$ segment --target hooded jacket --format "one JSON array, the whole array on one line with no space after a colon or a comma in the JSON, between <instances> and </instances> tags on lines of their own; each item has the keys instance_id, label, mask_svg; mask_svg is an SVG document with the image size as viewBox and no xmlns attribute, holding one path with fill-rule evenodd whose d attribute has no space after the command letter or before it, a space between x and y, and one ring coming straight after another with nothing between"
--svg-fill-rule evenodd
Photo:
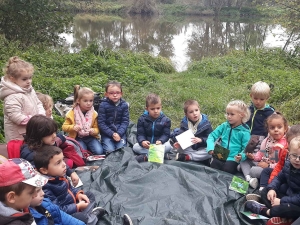
<instances>
[{"instance_id":1,"label":"hooded jacket","mask_svg":"<svg viewBox=\"0 0 300 225\"><path fill-rule=\"evenodd\" d=\"M21 87L3 78L2 76L0 86L0 99L4 101L4 126L5 136L6 142L13 140L22 140L24 139L22 135L26 133L26 125L21 124L24 120L33 116L39 114L45 115L45 111L42 104L38 98L32 86L27 89Z\"/></svg>"},{"instance_id":2,"label":"hooded jacket","mask_svg":"<svg viewBox=\"0 0 300 225\"><path fill-rule=\"evenodd\" d=\"M148 111L145 110L143 114L139 119L137 125L137 140L140 146L142 146L142 142L146 140L147 141L148 141L152 144L156 144L156 141L161 141L162 143L163 144L169 140L170 136L171 120L161 112L159 117L155 119L151 118Z\"/></svg>"},{"instance_id":3,"label":"hooded jacket","mask_svg":"<svg viewBox=\"0 0 300 225\"><path fill-rule=\"evenodd\" d=\"M33 216L29 213L27 209L22 212L16 210L10 207L8 207L5 205L0 201L0 219L1 225L30 225L35 224L34 221Z\"/></svg>"},{"instance_id":4,"label":"hooded jacket","mask_svg":"<svg viewBox=\"0 0 300 225\"><path fill-rule=\"evenodd\" d=\"M250 132L249 128L246 124L242 124L236 127L232 128L228 121L226 121L217 127L214 131L209 134L207 141L207 152L212 151L214 150L215 142L219 139L217 138L221 138L221 146L225 148L230 150L229 155L227 159L227 161L235 161L235 157L237 154L241 154L242 158L241 160L243 161L247 158L245 152L244 154L244 149L245 149L250 139Z\"/></svg>"}]
</instances>

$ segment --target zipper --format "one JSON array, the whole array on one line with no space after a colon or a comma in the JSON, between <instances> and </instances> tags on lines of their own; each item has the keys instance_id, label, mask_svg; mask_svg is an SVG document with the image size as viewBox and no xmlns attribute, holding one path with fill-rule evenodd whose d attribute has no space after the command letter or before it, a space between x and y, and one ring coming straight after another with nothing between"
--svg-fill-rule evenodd
<instances>
[{"instance_id":1,"label":"zipper","mask_svg":"<svg viewBox=\"0 0 300 225\"><path fill-rule=\"evenodd\" d=\"M257 109L256 109L253 114L252 121L251 121L250 134L252 132L253 124L255 116L257 112Z\"/></svg>"}]
</instances>

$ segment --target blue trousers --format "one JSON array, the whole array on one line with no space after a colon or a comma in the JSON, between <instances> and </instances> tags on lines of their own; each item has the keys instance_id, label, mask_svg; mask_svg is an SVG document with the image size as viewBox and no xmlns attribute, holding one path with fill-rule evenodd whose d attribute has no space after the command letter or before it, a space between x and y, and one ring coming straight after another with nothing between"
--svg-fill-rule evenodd
<instances>
[{"instance_id":1,"label":"blue trousers","mask_svg":"<svg viewBox=\"0 0 300 225\"><path fill-rule=\"evenodd\" d=\"M103 148L99 140L92 136L86 136L86 137L79 138L81 137L76 137L76 140L79 142L83 149L89 150L90 151L95 155L99 155L103 154Z\"/></svg>"}]
</instances>

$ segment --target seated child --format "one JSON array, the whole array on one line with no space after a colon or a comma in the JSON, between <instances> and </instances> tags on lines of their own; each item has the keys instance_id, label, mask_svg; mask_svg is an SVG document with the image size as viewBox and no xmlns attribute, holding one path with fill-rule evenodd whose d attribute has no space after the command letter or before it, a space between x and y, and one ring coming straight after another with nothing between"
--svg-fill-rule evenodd
<instances>
[{"instance_id":1,"label":"seated child","mask_svg":"<svg viewBox=\"0 0 300 225\"><path fill-rule=\"evenodd\" d=\"M0 165L0 218L1 224L5 225L26 224L35 224L34 219L30 213L28 208L32 200L36 195L36 188L41 187L47 183L47 178L37 173L29 162L23 159L17 158L13 158L15 159L10 159L1 164Z\"/></svg>"},{"instance_id":2,"label":"seated child","mask_svg":"<svg viewBox=\"0 0 300 225\"><path fill-rule=\"evenodd\" d=\"M261 175L264 168L268 168L273 169L276 165L278 161L280 156L287 146L287 142L285 136L288 129L288 124L286 120L282 114L276 113L278 114L273 114L269 116L266 120L266 126L269 134L267 138L264 139L260 147L262 149L255 154L250 153L246 153L249 160L247 160L243 163L241 163L241 169L245 177L246 181L248 181L251 187L255 189L258 185L258 179Z\"/></svg>"},{"instance_id":3,"label":"seated child","mask_svg":"<svg viewBox=\"0 0 300 225\"><path fill-rule=\"evenodd\" d=\"M183 150L181 148L178 142L176 142L176 137L173 138L174 143L174 147L181 153L177 153L176 158L179 161L190 161L188 160L197 161L203 161L207 159L211 158L211 155L206 152L206 141L209 135L212 131L212 127L210 122L208 119L207 115L200 113L200 107L197 101L193 100L187 100L184 104L184 110L185 116L181 122L179 131L173 136L177 135L176 136L190 129L194 134L196 138L192 138L193 145Z\"/></svg>"},{"instance_id":4,"label":"seated child","mask_svg":"<svg viewBox=\"0 0 300 225\"><path fill-rule=\"evenodd\" d=\"M125 146L127 141L126 138L126 134L127 128L129 124L129 110L128 103L122 99L123 92L122 91L122 87L120 83L116 81L109 81L105 88L105 98L100 104L98 112L98 125L100 129L101 139L103 147L105 153L108 154L115 150L120 149Z\"/></svg>"},{"instance_id":5,"label":"seated child","mask_svg":"<svg viewBox=\"0 0 300 225\"><path fill-rule=\"evenodd\" d=\"M261 197L262 204L254 200L247 200L245 207L254 213L269 217L280 217L294 220L298 218L300 214L300 191L299 193L300 187L300 137L296 137L291 140L289 147L289 160L286 161L284 166L281 172L272 181L267 187L262 190Z\"/></svg>"},{"instance_id":6,"label":"seated child","mask_svg":"<svg viewBox=\"0 0 300 225\"><path fill-rule=\"evenodd\" d=\"M220 145L230 151L228 157L226 161L222 161L216 158L212 157L211 159L210 166L217 169L233 174L237 173L237 166L241 160L246 160L246 155L244 152L244 150L249 141L250 137L250 132L249 128L245 123L250 118L250 112L247 106L243 101L240 100L230 101L226 108L226 115L227 121L218 126L214 131L209 134L207 141L207 151L210 155L214 153L215 142L221 137L221 141Z\"/></svg>"},{"instance_id":7,"label":"seated child","mask_svg":"<svg viewBox=\"0 0 300 225\"><path fill-rule=\"evenodd\" d=\"M45 192L46 197L50 199L53 203L59 206L61 210L82 221L87 224L96 224L99 218L103 216L106 212L103 208L99 207L94 208L95 204L95 196L91 192L87 192L84 194L82 190L72 187L66 177L66 165L63 159L64 157L61 149L55 146L51 145L45 145L40 148L40 150L35 152L34 158L34 162L37 170L42 174L48 177L48 183L42 188Z\"/></svg>"},{"instance_id":8,"label":"seated child","mask_svg":"<svg viewBox=\"0 0 300 225\"><path fill-rule=\"evenodd\" d=\"M167 156L167 153L171 151L171 146L169 142L171 122L169 118L161 111L162 107L161 100L159 96L155 94L149 94L146 98L146 109L143 115L139 119L137 125L137 139L138 143L134 144L133 149L135 153L140 154L136 158L138 162L148 161L148 157L147 157L150 145L151 144L161 145L161 144L165 146L165 156Z\"/></svg>"},{"instance_id":9,"label":"seated child","mask_svg":"<svg viewBox=\"0 0 300 225\"><path fill-rule=\"evenodd\" d=\"M100 155L104 152L101 144L99 140L99 130L97 122L97 113L94 109L93 105L94 97L94 92L90 89L85 87L81 88L79 85L75 85L74 90L74 102L73 109L69 111L66 115L65 121L62 126L62 130L68 133L69 137L76 139L84 149L91 151L95 155Z\"/></svg>"},{"instance_id":10,"label":"seated child","mask_svg":"<svg viewBox=\"0 0 300 225\"><path fill-rule=\"evenodd\" d=\"M38 98L42 103L46 113L46 116L50 118L53 118L52 113L54 103L52 97L46 94L40 93L41 92L36 92Z\"/></svg>"}]
</instances>

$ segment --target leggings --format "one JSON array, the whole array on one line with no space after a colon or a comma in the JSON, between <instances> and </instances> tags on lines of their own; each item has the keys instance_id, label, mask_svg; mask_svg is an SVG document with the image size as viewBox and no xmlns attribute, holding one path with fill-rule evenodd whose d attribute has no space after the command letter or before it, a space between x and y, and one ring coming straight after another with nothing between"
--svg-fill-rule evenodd
<instances>
[{"instance_id":1,"label":"leggings","mask_svg":"<svg viewBox=\"0 0 300 225\"><path fill-rule=\"evenodd\" d=\"M212 168L213 168L224 171L229 173L234 174L238 171L237 170L238 163L234 161L221 161L215 158L212 158L212 160L210 166Z\"/></svg>"}]
</instances>

